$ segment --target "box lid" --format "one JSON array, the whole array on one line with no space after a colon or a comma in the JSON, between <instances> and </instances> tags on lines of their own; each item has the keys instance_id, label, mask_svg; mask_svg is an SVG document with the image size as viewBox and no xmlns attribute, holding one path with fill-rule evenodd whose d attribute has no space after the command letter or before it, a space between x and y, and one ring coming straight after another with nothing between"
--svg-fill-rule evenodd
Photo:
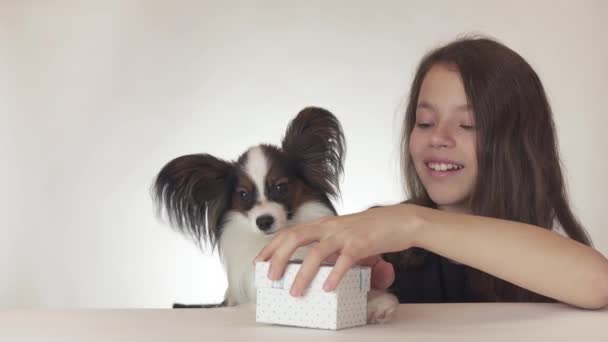
<instances>
[{"instance_id":1,"label":"box lid","mask_svg":"<svg viewBox=\"0 0 608 342\"><path fill-rule=\"evenodd\" d=\"M301 260L292 260L287 264L283 277L275 281L270 280L267 276L270 262L257 262L255 273L255 285L259 288L275 288L289 290L301 265ZM371 268L367 266L357 266L355 265L346 273L335 290L332 292L367 292L370 288L370 280ZM333 268L334 263L323 263L310 285L307 291L324 291L322 288L325 281Z\"/></svg>"}]
</instances>

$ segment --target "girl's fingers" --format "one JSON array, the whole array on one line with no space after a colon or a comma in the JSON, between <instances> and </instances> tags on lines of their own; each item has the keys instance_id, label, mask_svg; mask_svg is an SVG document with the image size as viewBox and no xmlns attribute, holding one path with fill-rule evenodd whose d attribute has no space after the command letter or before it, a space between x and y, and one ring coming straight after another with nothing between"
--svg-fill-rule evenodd
<instances>
[{"instance_id":1,"label":"girl's fingers","mask_svg":"<svg viewBox=\"0 0 608 342\"><path fill-rule=\"evenodd\" d=\"M362 266L366 266L375 267L381 259L380 256L376 255L372 255L361 259L357 261L356 260L356 264Z\"/></svg>"},{"instance_id":2,"label":"girl's fingers","mask_svg":"<svg viewBox=\"0 0 608 342\"><path fill-rule=\"evenodd\" d=\"M332 271L328 276L324 285L324 289L327 291L332 291L336 288L343 277L354 264L371 267L371 284L372 288L381 289L387 289L394 281L395 276L393 266L384 260L378 255L364 258L357 261L352 257L343 253L338 258Z\"/></svg>"},{"instance_id":3,"label":"girl's fingers","mask_svg":"<svg viewBox=\"0 0 608 342\"><path fill-rule=\"evenodd\" d=\"M395 279L395 274L393 265L379 257L381 259L372 267L371 274L371 287L378 289L386 289L391 286Z\"/></svg>"},{"instance_id":4,"label":"girl's fingers","mask_svg":"<svg viewBox=\"0 0 608 342\"><path fill-rule=\"evenodd\" d=\"M394 268L392 264L386 261L379 255L372 255L374 256L367 257L357 261L356 262L357 265L366 266L371 266L371 287L375 289L385 289L389 287L394 281L395 277Z\"/></svg>"},{"instance_id":5,"label":"girl's fingers","mask_svg":"<svg viewBox=\"0 0 608 342\"><path fill-rule=\"evenodd\" d=\"M309 244L319 240L315 233L315 230L308 228L300 231L288 231L283 234L283 238L279 241L280 245L274 250L270 258L270 262L268 278L272 280L277 280L281 277L288 262L298 247Z\"/></svg>"},{"instance_id":6,"label":"girl's fingers","mask_svg":"<svg viewBox=\"0 0 608 342\"><path fill-rule=\"evenodd\" d=\"M353 266L354 262L354 258L346 254L341 254L338 258L332 270L328 276L322 288L326 291L332 291L336 288L340 281L349 269Z\"/></svg>"},{"instance_id":7,"label":"girl's fingers","mask_svg":"<svg viewBox=\"0 0 608 342\"><path fill-rule=\"evenodd\" d=\"M333 255L340 249L340 243L335 239L328 239L321 242L309 250L307 255L305 257L292 285L290 293L294 296L301 296L304 290L308 287L318 271L321 263Z\"/></svg>"},{"instance_id":8,"label":"girl's fingers","mask_svg":"<svg viewBox=\"0 0 608 342\"><path fill-rule=\"evenodd\" d=\"M331 263L335 263L335 262L339 256L340 255L339 252L334 252L334 253L327 257L323 262Z\"/></svg>"},{"instance_id":9,"label":"girl's fingers","mask_svg":"<svg viewBox=\"0 0 608 342\"><path fill-rule=\"evenodd\" d=\"M284 244L284 239L292 239L290 236L297 233L297 228L290 228L290 231L282 230L267 244L263 247L257 255L254 260L255 262L262 261L268 261L274 254L277 249Z\"/></svg>"},{"instance_id":10,"label":"girl's fingers","mask_svg":"<svg viewBox=\"0 0 608 342\"><path fill-rule=\"evenodd\" d=\"M268 243L258 254L255 258L254 262L268 261L268 259L273 255L274 251L279 244L280 237L276 237Z\"/></svg>"}]
</instances>

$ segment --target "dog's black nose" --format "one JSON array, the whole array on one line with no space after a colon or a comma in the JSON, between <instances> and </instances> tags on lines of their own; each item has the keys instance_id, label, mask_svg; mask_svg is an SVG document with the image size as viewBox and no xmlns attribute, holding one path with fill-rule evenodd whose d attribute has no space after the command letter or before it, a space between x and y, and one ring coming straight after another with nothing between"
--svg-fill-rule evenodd
<instances>
[{"instance_id":1,"label":"dog's black nose","mask_svg":"<svg viewBox=\"0 0 608 342\"><path fill-rule=\"evenodd\" d=\"M269 230L274 222L274 218L272 216L268 215L265 215L261 216L256 219L256 223L259 229L263 231L265 231Z\"/></svg>"}]
</instances>

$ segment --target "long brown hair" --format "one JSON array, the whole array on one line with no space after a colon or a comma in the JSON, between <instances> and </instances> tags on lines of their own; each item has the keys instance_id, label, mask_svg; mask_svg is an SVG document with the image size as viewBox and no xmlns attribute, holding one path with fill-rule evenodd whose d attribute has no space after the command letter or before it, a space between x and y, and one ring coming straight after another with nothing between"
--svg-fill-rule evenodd
<instances>
[{"instance_id":1,"label":"long brown hair","mask_svg":"<svg viewBox=\"0 0 608 342\"><path fill-rule=\"evenodd\" d=\"M461 77L469 104L473 110L478 136L478 179L469 199L469 208L472 214L521 222L548 229L559 227L571 238L587 245L592 243L569 207L560 161L552 112L539 77L533 69L520 55L497 41L483 37L460 39L429 52L420 62L412 84L406 110L401 144L402 166L410 202L430 207L436 207L423 186L415 170L408 149L408 143L415 124L417 103L421 85L426 74L437 63L456 68ZM472 268L468 268L468 289L474 297L482 301L539 301L548 299Z\"/></svg>"}]
</instances>

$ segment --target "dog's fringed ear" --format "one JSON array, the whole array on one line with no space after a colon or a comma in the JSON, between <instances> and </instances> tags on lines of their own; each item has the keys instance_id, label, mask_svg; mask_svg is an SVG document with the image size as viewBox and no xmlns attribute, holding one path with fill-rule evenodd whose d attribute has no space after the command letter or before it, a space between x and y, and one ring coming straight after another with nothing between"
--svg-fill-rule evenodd
<instances>
[{"instance_id":1,"label":"dog's fringed ear","mask_svg":"<svg viewBox=\"0 0 608 342\"><path fill-rule=\"evenodd\" d=\"M289 125L282 143L282 148L288 157L292 161L303 178L313 186L332 196L338 196L340 192L339 183L340 176L343 172L343 168L346 149L345 139L340 122L331 112L319 107L307 107L300 111L296 117Z\"/></svg>"},{"instance_id":2,"label":"dog's fringed ear","mask_svg":"<svg viewBox=\"0 0 608 342\"><path fill-rule=\"evenodd\" d=\"M202 248L201 242L208 243L213 250L217 244L218 230L218 221L222 212L229 204L230 199L228 190L234 170L234 164L214 157L207 154L192 154L176 158L165 165L158 174L153 186L153 195L158 215L165 209L171 226L193 239Z\"/></svg>"}]
</instances>

